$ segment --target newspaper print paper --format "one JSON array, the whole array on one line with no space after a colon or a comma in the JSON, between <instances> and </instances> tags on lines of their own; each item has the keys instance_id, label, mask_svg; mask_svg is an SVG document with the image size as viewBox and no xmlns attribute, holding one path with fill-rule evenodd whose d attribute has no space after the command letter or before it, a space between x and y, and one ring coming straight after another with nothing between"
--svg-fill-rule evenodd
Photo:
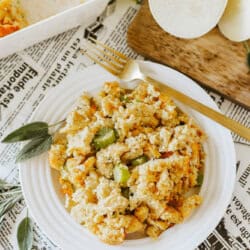
<instances>
[{"instance_id":1,"label":"newspaper print paper","mask_svg":"<svg viewBox=\"0 0 250 250\"><path fill-rule=\"evenodd\" d=\"M133 0L112 0L104 13L93 23L77 27L59 35L37 44L21 52L0 60L0 139L9 132L27 122L36 108L50 90L71 76L84 75L85 68L92 67L93 63L79 53L79 49L84 42L84 38L91 36L100 40L134 58L140 57L127 47L126 40L126 31L129 24L137 12L139 7ZM208 237L197 249L201 250L210 249L218 250L237 249L250 249L250 143L236 135L233 136L237 155L237 176L235 188L231 203L220 223ZM16 240L17 223L26 215L25 201L21 201L6 216L0 226L0 249L8 250L17 249ZM0 144L0 178L13 183L18 182L18 171L14 162L14 157L19 149L18 145L6 145ZM239 106L212 92L208 92L220 108L225 114L249 127L250 123L250 112ZM35 237L33 249L46 250L60 249L50 241L36 225L34 231Z\"/></svg>"}]
</instances>

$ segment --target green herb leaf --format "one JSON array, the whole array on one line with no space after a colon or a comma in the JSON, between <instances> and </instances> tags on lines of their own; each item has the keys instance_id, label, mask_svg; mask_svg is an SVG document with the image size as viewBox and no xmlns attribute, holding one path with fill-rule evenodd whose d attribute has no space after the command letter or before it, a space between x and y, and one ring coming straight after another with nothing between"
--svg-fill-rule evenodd
<instances>
[{"instance_id":1,"label":"green herb leaf","mask_svg":"<svg viewBox=\"0 0 250 250\"><path fill-rule=\"evenodd\" d=\"M129 199L129 194L130 190L129 187L122 187L121 189L121 193L125 198Z\"/></svg>"},{"instance_id":2,"label":"green herb leaf","mask_svg":"<svg viewBox=\"0 0 250 250\"><path fill-rule=\"evenodd\" d=\"M203 180L204 177L203 172L199 171L198 174L196 182L197 180L197 186L200 186L198 187L202 186Z\"/></svg>"},{"instance_id":3,"label":"green herb leaf","mask_svg":"<svg viewBox=\"0 0 250 250\"><path fill-rule=\"evenodd\" d=\"M41 154L44 152L49 150L52 143L52 136L50 135L46 135L43 137L35 138L24 146L17 156L16 161L16 162L20 162L28 159Z\"/></svg>"},{"instance_id":4,"label":"green herb leaf","mask_svg":"<svg viewBox=\"0 0 250 250\"><path fill-rule=\"evenodd\" d=\"M121 95L120 97L120 101L125 103L129 103L130 101L130 99L125 95Z\"/></svg>"},{"instance_id":5,"label":"green herb leaf","mask_svg":"<svg viewBox=\"0 0 250 250\"><path fill-rule=\"evenodd\" d=\"M44 122L33 122L19 128L8 135L1 141L4 143L11 143L28 140L31 139L43 136L48 134L48 124Z\"/></svg>"},{"instance_id":6,"label":"green herb leaf","mask_svg":"<svg viewBox=\"0 0 250 250\"><path fill-rule=\"evenodd\" d=\"M32 248L33 238L33 224L32 220L28 217L25 217L20 223L18 227L17 234L17 238L19 249L20 250L29 250Z\"/></svg>"},{"instance_id":7,"label":"green herb leaf","mask_svg":"<svg viewBox=\"0 0 250 250\"><path fill-rule=\"evenodd\" d=\"M11 184L4 181L5 180L0 179L0 227L1 229L2 222L6 214L7 213L11 210L16 203L23 199L22 193L20 185L16 184Z\"/></svg>"},{"instance_id":8,"label":"green herb leaf","mask_svg":"<svg viewBox=\"0 0 250 250\"><path fill-rule=\"evenodd\" d=\"M8 186L8 183L1 179L0 180L0 189L6 186L7 184Z\"/></svg>"},{"instance_id":9,"label":"green herb leaf","mask_svg":"<svg viewBox=\"0 0 250 250\"><path fill-rule=\"evenodd\" d=\"M8 189L14 190L16 189L20 189L20 185L18 184L12 184L8 183L5 181L4 180L0 179L0 193L1 193L7 190ZM1 202L1 198L0 200Z\"/></svg>"},{"instance_id":10,"label":"green herb leaf","mask_svg":"<svg viewBox=\"0 0 250 250\"><path fill-rule=\"evenodd\" d=\"M13 206L23 198L22 196L21 189L18 193L17 191L16 194L12 194L12 195L10 194L9 198L5 198L2 202L1 200L0 207L0 221L2 220L6 213L8 213L13 207ZM4 196L2 193L1 196L2 194L4 198Z\"/></svg>"}]
</instances>

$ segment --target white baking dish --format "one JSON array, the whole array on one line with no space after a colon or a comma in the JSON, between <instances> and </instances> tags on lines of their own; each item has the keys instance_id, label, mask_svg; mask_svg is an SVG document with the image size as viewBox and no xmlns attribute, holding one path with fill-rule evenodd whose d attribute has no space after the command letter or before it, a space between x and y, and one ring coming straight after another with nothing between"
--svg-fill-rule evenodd
<instances>
[{"instance_id":1,"label":"white baking dish","mask_svg":"<svg viewBox=\"0 0 250 250\"><path fill-rule=\"evenodd\" d=\"M97 16L100 15L105 8L109 0L86 0L86 2L82 4L62 12L43 20L38 22L18 31L4 37L0 39L0 58L5 57L13 53L24 49L36 43L53 36L63 32L64 31L82 24L88 24L94 21Z\"/></svg>"}]
</instances>

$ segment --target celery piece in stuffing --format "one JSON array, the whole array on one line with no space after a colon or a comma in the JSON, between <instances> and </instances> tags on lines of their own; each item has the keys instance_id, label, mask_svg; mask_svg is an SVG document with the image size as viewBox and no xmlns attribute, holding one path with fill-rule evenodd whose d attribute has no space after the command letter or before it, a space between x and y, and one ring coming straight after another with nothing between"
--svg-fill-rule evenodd
<instances>
[{"instance_id":1,"label":"celery piece in stuffing","mask_svg":"<svg viewBox=\"0 0 250 250\"><path fill-rule=\"evenodd\" d=\"M102 128L98 131L93 140L93 144L96 150L100 150L101 148L105 148L109 145L115 142L116 142L117 138L117 133L114 129L106 127Z\"/></svg>"}]
</instances>

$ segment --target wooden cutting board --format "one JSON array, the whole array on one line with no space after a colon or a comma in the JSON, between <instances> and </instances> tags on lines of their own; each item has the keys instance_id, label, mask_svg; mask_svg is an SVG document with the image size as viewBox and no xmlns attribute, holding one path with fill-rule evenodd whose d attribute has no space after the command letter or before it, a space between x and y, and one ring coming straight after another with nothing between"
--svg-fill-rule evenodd
<instances>
[{"instance_id":1,"label":"wooden cutting board","mask_svg":"<svg viewBox=\"0 0 250 250\"><path fill-rule=\"evenodd\" d=\"M128 45L138 53L149 59L156 61L169 66L189 76L202 85L218 92L234 101L239 103L245 107L250 108L250 73L246 65L246 51L242 43L231 42L220 34L219 30L216 28L201 38L188 40L184 39L180 39L173 36L162 30L152 17L149 8L148 1L144 1L142 6L137 15L132 22L128 30L127 37Z\"/></svg>"}]
</instances>

